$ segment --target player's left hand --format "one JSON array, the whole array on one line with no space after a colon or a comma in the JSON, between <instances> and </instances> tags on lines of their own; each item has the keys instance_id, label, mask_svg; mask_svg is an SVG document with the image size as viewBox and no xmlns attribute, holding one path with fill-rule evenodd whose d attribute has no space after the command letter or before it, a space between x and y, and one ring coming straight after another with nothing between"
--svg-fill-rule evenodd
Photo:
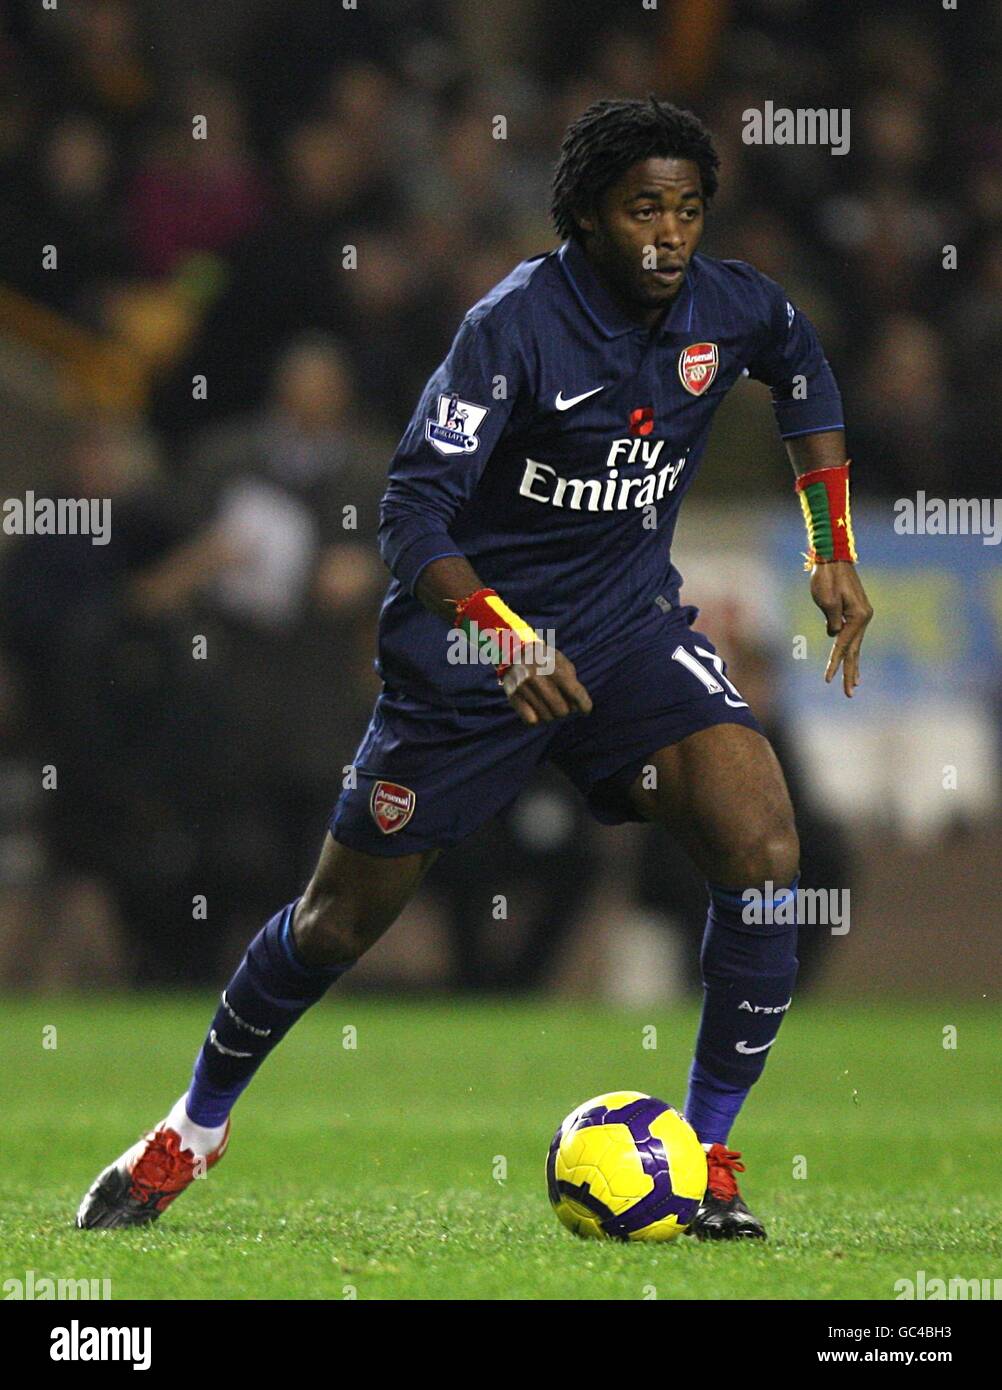
<instances>
[{"instance_id":1,"label":"player's left hand","mask_svg":"<svg viewBox=\"0 0 1002 1390\"><path fill-rule=\"evenodd\" d=\"M501 679L501 684L510 703L525 724L531 726L563 718L576 713L589 714L593 707L590 695L578 680L573 663L555 648L545 651L542 659L528 648L523 648L525 659L512 664ZM542 669L541 660L548 660L549 670Z\"/></svg>"},{"instance_id":2,"label":"player's left hand","mask_svg":"<svg viewBox=\"0 0 1002 1390\"><path fill-rule=\"evenodd\" d=\"M813 600L826 616L828 635L835 638L825 673L826 684L831 682L842 666L844 694L851 699L855 687L860 683L859 666L859 653L865 630L874 614L854 565L850 563L833 562L815 565L811 577L810 587Z\"/></svg>"}]
</instances>

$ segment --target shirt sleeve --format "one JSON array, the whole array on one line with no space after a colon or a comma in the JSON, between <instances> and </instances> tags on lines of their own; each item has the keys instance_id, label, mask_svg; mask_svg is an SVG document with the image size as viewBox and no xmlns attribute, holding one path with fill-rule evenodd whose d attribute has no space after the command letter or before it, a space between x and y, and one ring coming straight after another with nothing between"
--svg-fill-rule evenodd
<instances>
[{"instance_id":1,"label":"shirt sleeve","mask_svg":"<svg viewBox=\"0 0 1002 1390\"><path fill-rule=\"evenodd\" d=\"M786 438L811 433L845 428L840 392L813 324L787 298L780 286L766 276L759 276L765 294L766 318L761 338L748 368L749 376L767 384L771 389L774 410L781 437Z\"/></svg>"},{"instance_id":2,"label":"shirt sleeve","mask_svg":"<svg viewBox=\"0 0 1002 1390\"><path fill-rule=\"evenodd\" d=\"M506 426L525 377L517 330L511 315L500 316L497 311L464 318L447 358L430 378L390 464L388 484L380 506L379 547L383 559L396 578L412 592L421 572L434 559L461 553L449 534L449 523L470 497Z\"/></svg>"}]
</instances>

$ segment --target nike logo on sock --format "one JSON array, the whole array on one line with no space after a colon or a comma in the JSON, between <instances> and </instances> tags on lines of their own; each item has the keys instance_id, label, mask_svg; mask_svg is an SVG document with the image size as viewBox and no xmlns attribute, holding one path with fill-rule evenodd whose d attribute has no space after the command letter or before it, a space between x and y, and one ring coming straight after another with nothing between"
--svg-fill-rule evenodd
<instances>
[{"instance_id":1,"label":"nike logo on sock","mask_svg":"<svg viewBox=\"0 0 1002 1390\"><path fill-rule=\"evenodd\" d=\"M210 1029L208 1041L210 1045L223 1055L235 1058L251 1058L255 1056L254 1053L235 1050L224 1045L218 1041L217 1033L215 1029Z\"/></svg>"},{"instance_id":2,"label":"nike logo on sock","mask_svg":"<svg viewBox=\"0 0 1002 1390\"><path fill-rule=\"evenodd\" d=\"M744 1054L754 1054L765 1050L772 1046L775 1039L759 1047L748 1047L746 1040L739 1041L734 1045L737 1052Z\"/></svg>"},{"instance_id":3,"label":"nike logo on sock","mask_svg":"<svg viewBox=\"0 0 1002 1390\"><path fill-rule=\"evenodd\" d=\"M555 403L557 410L562 411L569 409L606 388L600 386L591 390L571 398L564 399L561 390L557 395L555 399Z\"/></svg>"}]
</instances>

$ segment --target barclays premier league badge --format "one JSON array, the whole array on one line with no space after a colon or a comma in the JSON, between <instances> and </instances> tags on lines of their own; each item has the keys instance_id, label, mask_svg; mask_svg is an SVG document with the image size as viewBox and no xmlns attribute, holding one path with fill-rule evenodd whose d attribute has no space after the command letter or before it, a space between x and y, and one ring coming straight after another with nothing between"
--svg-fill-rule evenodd
<instances>
[{"instance_id":1,"label":"barclays premier league badge","mask_svg":"<svg viewBox=\"0 0 1002 1390\"><path fill-rule=\"evenodd\" d=\"M487 408L460 399L454 394L441 394L438 399L437 417L426 421L426 438L442 455L470 454L477 450L480 443L477 432L488 412Z\"/></svg>"}]
</instances>

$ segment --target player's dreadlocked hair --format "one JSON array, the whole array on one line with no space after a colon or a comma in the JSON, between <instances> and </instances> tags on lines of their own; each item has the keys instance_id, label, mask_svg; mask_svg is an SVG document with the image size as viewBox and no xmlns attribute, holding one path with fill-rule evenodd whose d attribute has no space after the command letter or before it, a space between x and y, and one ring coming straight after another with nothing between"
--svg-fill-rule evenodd
<instances>
[{"instance_id":1,"label":"player's dreadlocked hair","mask_svg":"<svg viewBox=\"0 0 1002 1390\"><path fill-rule=\"evenodd\" d=\"M581 236L573 213L594 207L601 194L635 163L653 157L687 159L698 165L704 197L709 202L717 188L719 160L710 134L696 116L651 96L646 100L601 100L592 104L569 127L562 142L560 156L554 172L551 216L561 238Z\"/></svg>"}]
</instances>

